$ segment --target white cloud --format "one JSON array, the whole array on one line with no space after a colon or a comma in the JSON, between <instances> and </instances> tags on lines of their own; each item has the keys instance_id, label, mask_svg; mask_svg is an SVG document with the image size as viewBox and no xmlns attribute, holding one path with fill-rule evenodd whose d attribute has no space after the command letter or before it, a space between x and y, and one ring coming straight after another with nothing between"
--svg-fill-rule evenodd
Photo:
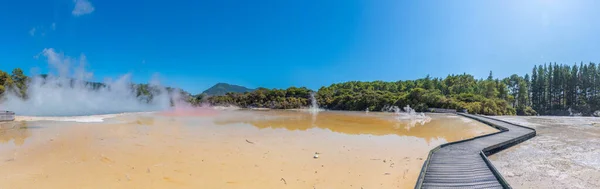
<instances>
[{"instance_id":1,"label":"white cloud","mask_svg":"<svg viewBox=\"0 0 600 189\"><path fill-rule=\"evenodd\" d=\"M46 29L49 28L43 25L40 25L36 26L29 30L30 37L31 36L39 36L44 37L46 34L51 32L55 30L56 28L56 23L54 22L48 27L51 29Z\"/></svg>"},{"instance_id":2,"label":"white cloud","mask_svg":"<svg viewBox=\"0 0 600 189\"><path fill-rule=\"evenodd\" d=\"M35 36L36 28L35 27L33 28L29 31L29 33L31 36Z\"/></svg>"},{"instance_id":3,"label":"white cloud","mask_svg":"<svg viewBox=\"0 0 600 189\"><path fill-rule=\"evenodd\" d=\"M73 15L76 16L80 16L88 14L91 14L95 9L92 5L88 0L74 0L75 4L75 6L72 12Z\"/></svg>"}]
</instances>

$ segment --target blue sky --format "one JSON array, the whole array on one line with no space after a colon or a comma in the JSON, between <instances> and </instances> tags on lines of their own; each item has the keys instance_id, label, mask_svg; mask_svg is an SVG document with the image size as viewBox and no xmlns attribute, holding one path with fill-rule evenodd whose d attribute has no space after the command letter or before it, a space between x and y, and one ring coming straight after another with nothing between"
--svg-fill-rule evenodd
<instances>
[{"instance_id":1,"label":"blue sky","mask_svg":"<svg viewBox=\"0 0 600 189\"><path fill-rule=\"evenodd\" d=\"M600 14L598 1L560 1L544 0L474 1L320 0L289 1L285 0L249 1L219 0L168 1L64 0L23 0L1 2L0 10L0 70L10 70L18 66L27 72L48 72L47 60L38 56L45 48L52 48L57 52L76 58L84 54L88 63L87 69L94 73L94 79L100 81L106 78L131 73L135 82L146 82L155 74L159 74L162 83L197 93L218 82L226 82L250 87L285 88L289 86L306 86L313 89L336 82L355 80L382 80L389 81L414 79L426 76L443 77L449 74L466 72L481 78L486 76L491 69L497 77L529 73L534 64L551 63L600 62Z\"/></svg>"}]
</instances>

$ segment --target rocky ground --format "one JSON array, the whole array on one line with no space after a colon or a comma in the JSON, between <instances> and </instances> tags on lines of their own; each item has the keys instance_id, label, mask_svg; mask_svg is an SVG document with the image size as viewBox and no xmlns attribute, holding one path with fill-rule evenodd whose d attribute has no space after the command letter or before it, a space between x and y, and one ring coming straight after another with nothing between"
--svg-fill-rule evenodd
<instances>
[{"instance_id":1,"label":"rocky ground","mask_svg":"<svg viewBox=\"0 0 600 189\"><path fill-rule=\"evenodd\" d=\"M588 117L569 117L547 116L528 117L510 116L498 116L497 118L537 129L537 136L514 147L494 155L490 156L494 165L496 166L513 188L600 188L600 118Z\"/></svg>"}]
</instances>

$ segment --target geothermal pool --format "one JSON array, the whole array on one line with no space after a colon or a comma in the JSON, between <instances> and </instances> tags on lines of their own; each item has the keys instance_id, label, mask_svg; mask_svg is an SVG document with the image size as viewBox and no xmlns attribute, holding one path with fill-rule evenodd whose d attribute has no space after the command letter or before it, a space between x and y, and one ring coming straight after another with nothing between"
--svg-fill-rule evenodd
<instances>
[{"instance_id":1,"label":"geothermal pool","mask_svg":"<svg viewBox=\"0 0 600 189\"><path fill-rule=\"evenodd\" d=\"M341 112L327 111L316 114L298 111L203 110L199 111L156 113L140 113L101 117L103 122L75 122L78 118L53 118L19 117L17 122L2 123L0 131L0 188L257 188L413 188L424 160L429 150L441 144L497 131L476 121L450 114L429 114L429 120L399 120L397 115L390 113ZM96 120L88 116L81 120Z\"/></svg>"}]
</instances>

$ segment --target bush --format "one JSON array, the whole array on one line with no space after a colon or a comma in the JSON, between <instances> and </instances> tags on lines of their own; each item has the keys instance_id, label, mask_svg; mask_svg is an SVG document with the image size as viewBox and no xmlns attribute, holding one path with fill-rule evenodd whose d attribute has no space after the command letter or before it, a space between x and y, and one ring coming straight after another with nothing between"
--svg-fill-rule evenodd
<instances>
[{"instance_id":1,"label":"bush","mask_svg":"<svg viewBox=\"0 0 600 189\"><path fill-rule=\"evenodd\" d=\"M529 116L533 116L538 114L537 113L535 110L528 106L519 106L517 109L517 115Z\"/></svg>"}]
</instances>

